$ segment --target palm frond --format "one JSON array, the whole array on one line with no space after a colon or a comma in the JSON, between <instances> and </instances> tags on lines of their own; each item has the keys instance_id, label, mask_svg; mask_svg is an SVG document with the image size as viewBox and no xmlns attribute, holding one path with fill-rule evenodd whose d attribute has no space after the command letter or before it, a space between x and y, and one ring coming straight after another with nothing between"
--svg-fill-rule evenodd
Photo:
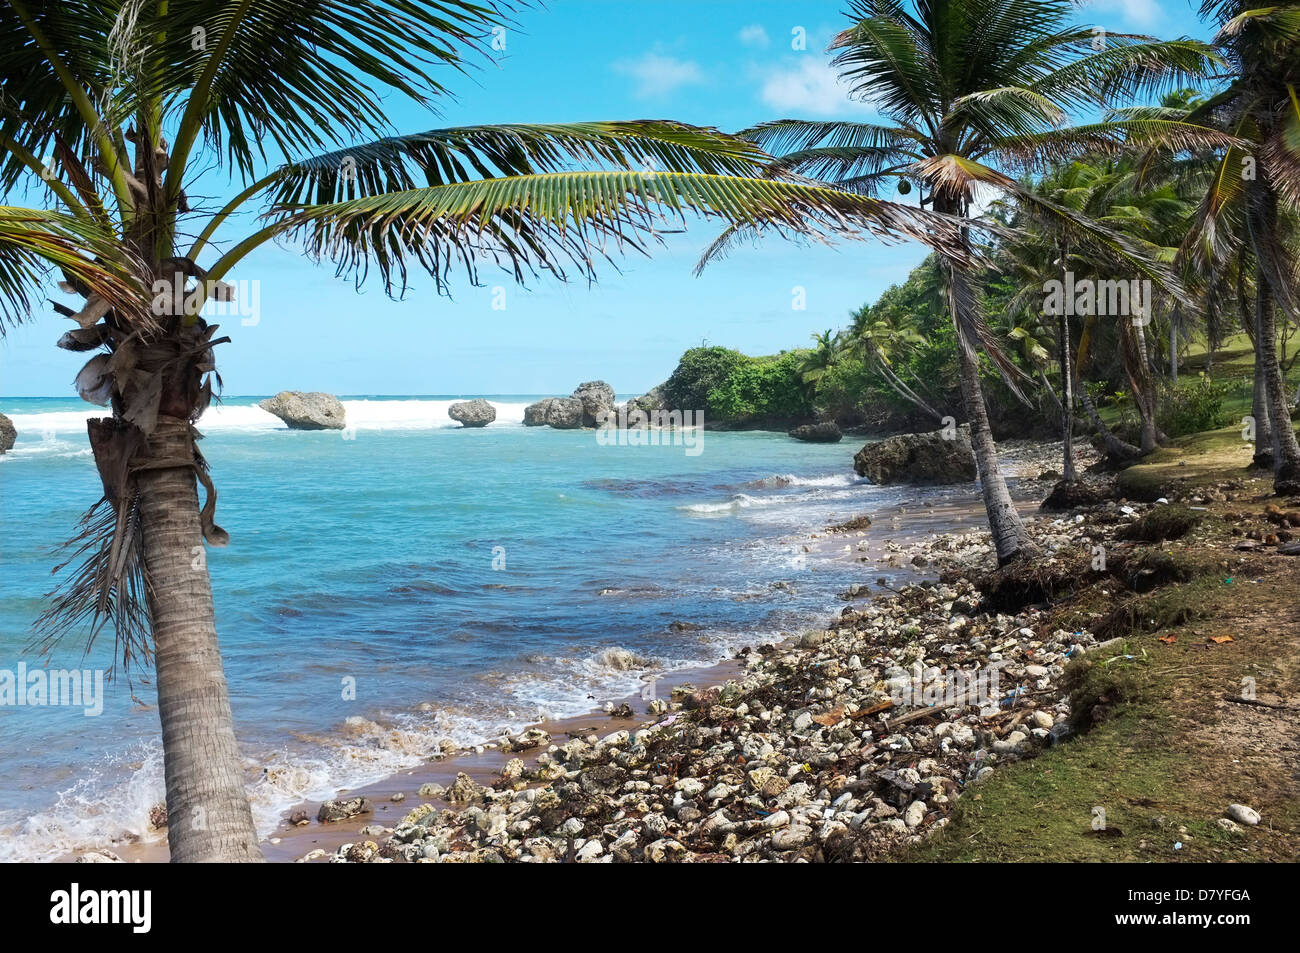
<instances>
[{"instance_id":1,"label":"palm frond","mask_svg":"<svg viewBox=\"0 0 1300 953\"><path fill-rule=\"evenodd\" d=\"M684 223L688 214L717 218L749 228L823 240L871 235L886 240L913 238L942 248L960 258L960 235L956 222L924 211L826 187L768 179L684 173L639 173L628 171L586 171L480 180L379 195L334 204L278 209L274 229L281 234L303 241L309 254L334 261L340 273L363 279L369 267L376 267L390 294L407 286L409 258L431 274L444 290L451 267L458 262L475 283L483 263L506 268L518 281L543 270L563 279L568 268L591 279L598 258L608 259L612 251L644 250L643 242L667 222Z\"/></svg>"},{"instance_id":2,"label":"palm frond","mask_svg":"<svg viewBox=\"0 0 1300 953\"><path fill-rule=\"evenodd\" d=\"M275 172L272 199L276 204L327 204L365 196L465 181L561 171L597 165L644 171L697 172L722 175L755 173L772 158L752 143L707 127L698 127L668 120L638 120L570 123L484 125L446 128L363 143L285 165Z\"/></svg>"},{"instance_id":3,"label":"palm frond","mask_svg":"<svg viewBox=\"0 0 1300 953\"><path fill-rule=\"evenodd\" d=\"M64 280L81 285L87 297L103 303L104 310L113 309L125 320L147 324L150 319L145 295L138 276L144 273L138 262L131 261L115 240L84 221L52 211L0 206L0 334L4 334L5 324L17 324L28 316L34 303L45 292L54 271Z\"/></svg>"}]
</instances>

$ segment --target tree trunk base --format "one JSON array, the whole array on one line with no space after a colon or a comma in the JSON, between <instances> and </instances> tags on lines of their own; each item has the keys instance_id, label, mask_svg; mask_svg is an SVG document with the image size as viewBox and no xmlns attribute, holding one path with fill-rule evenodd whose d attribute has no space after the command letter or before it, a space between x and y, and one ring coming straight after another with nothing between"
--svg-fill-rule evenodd
<instances>
[{"instance_id":1,"label":"tree trunk base","mask_svg":"<svg viewBox=\"0 0 1300 953\"><path fill-rule=\"evenodd\" d=\"M1276 495L1281 496L1300 496L1300 473L1291 468L1285 468L1275 475L1273 488Z\"/></svg>"}]
</instances>

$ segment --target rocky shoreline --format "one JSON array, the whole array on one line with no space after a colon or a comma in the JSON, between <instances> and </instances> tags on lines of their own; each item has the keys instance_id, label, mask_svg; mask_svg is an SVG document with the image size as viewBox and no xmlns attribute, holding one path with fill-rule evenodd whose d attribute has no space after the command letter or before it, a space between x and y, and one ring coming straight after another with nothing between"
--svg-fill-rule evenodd
<instances>
[{"instance_id":1,"label":"rocky shoreline","mask_svg":"<svg viewBox=\"0 0 1300 953\"><path fill-rule=\"evenodd\" d=\"M1009 614L989 610L973 580L993 565L988 531L947 532L887 548L891 562L947 568L942 581L927 579L873 596L865 584L840 595L848 603L825 629L810 630L788 643L742 649L733 676L714 686L681 685L645 706L650 719L638 725L631 707L622 705L602 729L553 734L538 728L497 741L502 753L493 772L459 772L449 783L420 786L420 804L394 824L374 821L375 804L356 796L322 804L324 815L352 820L356 837L333 848L318 847L296 858L302 862L772 862L861 861L884 857L943 828L957 800L1000 766L1029 757L1070 734L1071 711L1060 681L1066 664L1098 644L1091 632L1044 631L1045 616L1035 608ZM1087 552L1093 543L1091 524L1046 516L1031 521L1047 561L1060 552ZM1048 444L1009 447L1006 454L1014 470L1031 478L1051 465L1055 449ZM1114 522L1140 518L1140 508L1127 507Z\"/></svg>"},{"instance_id":2,"label":"rocky shoreline","mask_svg":"<svg viewBox=\"0 0 1300 953\"><path fill-rule=\"evenodd\" d=\"M422 803L395 825L363 827L357 842L306 854L302 860L445 862L722 862L870 860L943 826L955 800L999 765L1025 757L1067 732L1068 708L1053 689L1066 659L1093 641L1087 633L1036 633L1036 612L1013 616L972 614L979 595L968 582L908 586L895 595L847 608L829 630L807 632L795 644L742 651L743 674L718 687L698 691L683 687L650 706L658 714L651 725L554 743L538 730L509 740L518 755L540 751L529 763L517 755L488 786L462 773L449 787L423 786Z\"/></svg>"}]
</instances>

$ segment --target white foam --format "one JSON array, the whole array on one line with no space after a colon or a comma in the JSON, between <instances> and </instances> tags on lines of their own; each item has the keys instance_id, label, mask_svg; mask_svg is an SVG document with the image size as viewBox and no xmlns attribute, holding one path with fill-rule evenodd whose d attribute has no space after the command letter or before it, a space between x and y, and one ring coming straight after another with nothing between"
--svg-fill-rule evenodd
<instances>
[{"instance_id":1,"label":"white foam","mask_svg":"<svg viewBox=\"0 0 1300 953\"><path fill-rule=\"evenodd\" d=\"M460 428L462 424L447 417L447 410L456 400L417 399L385 400L343 400L348 427L366 430L419 430ZM9 415L19 435L19 443L14 452L29 449L34 445L74 435L84 438L87 418L106 416L108 409L89 406L85 409ZM199 425L203 432L268 432L288 429L278 418L255 405L226 403L212 406L201 418ZM527 402L489 401L498 413L492 427L521 426Z\"/></svg>"},{"instance_id":2,"label":"white foam","mask_svg":"<svg viewBox=\"0 0 1300 953\"><path fill-rule=\"evenodd\" d=\"M785 474L779 478L785 486L823 487L827 488L840 487L847 487L857 485L870 485L868 480L856 478L847 474L834 474L817 477L801 477L791 474Z\"/></svg>"},{"instance_id":3,"label":"white foam","mask_svg":"<svg viewBox=\"0 0 1300 953\"><path fill-rule=\"evenodd\" d=\"M164 799L162 751L160 740L134 748L123 760L136 766L122 782L115 764L97 766L65 791L60 792L53 807L20 819L0 820L0 862L49 861L76 851L106 847L125 841L155 842L165 838L165 832L149 831L149 810Z\"/></svg>"}]
</instances>

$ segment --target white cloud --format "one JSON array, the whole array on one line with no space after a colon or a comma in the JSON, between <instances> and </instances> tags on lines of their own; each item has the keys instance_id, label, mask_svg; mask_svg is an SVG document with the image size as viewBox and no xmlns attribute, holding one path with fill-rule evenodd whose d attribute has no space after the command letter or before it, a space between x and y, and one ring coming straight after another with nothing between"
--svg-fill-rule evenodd
<instances>
[{"instance_id":1,"label":"white cloud","mask_svg":"<svg viewBox=\"0 0 1300 953\"><path fill-rule=\"evenodd\" d=\"M752 24L744 27L739 32L738 37L741 43L746 46L758 48L767 48L770 44L770 38L762 24Z\"/></svg>"},{"instance_id":2,"label":"white cloud","mask_svg":"<svg viewBox=\"0 0 1300 953\"><path fill-rule=\"evenodd\" d=\"M1149 27L1164 19L1164 13L1158 0L1087 0L1082 11L1084 18L1091 20L1101 20L1093 14L1107 14L1141 27ZM1097 22L1096 25L1104 27L1108 25L1104 22Z\"/></svg>"},{"instance_id":3,"label":"white cloud","mask_svg":"<svg viewBox=\"0 0 1300 953\"><path fill-rule=\"evenodd\" d=\"M683 87L702 83L704 79L703 72L695 62L652 51L634 59L615 62L614 69L619 73L632 77L635 82L634 94L639 98L647 99L665 97Z\"/></svg>"},{"instance_id":4,"label":"white cloud","mask_svg":"<svg viewBox=\"0 0 1300 953\"><path fill-rule=\"evenodd\" d=\"M817 56L803 56L797 66L769 71L761 83L760 98L764 104L783 113L825 116L832 116L870 112L871 104L848 99L848 87L841 83L835 71L827 61Z\"/></svg>"}]
</instances>

